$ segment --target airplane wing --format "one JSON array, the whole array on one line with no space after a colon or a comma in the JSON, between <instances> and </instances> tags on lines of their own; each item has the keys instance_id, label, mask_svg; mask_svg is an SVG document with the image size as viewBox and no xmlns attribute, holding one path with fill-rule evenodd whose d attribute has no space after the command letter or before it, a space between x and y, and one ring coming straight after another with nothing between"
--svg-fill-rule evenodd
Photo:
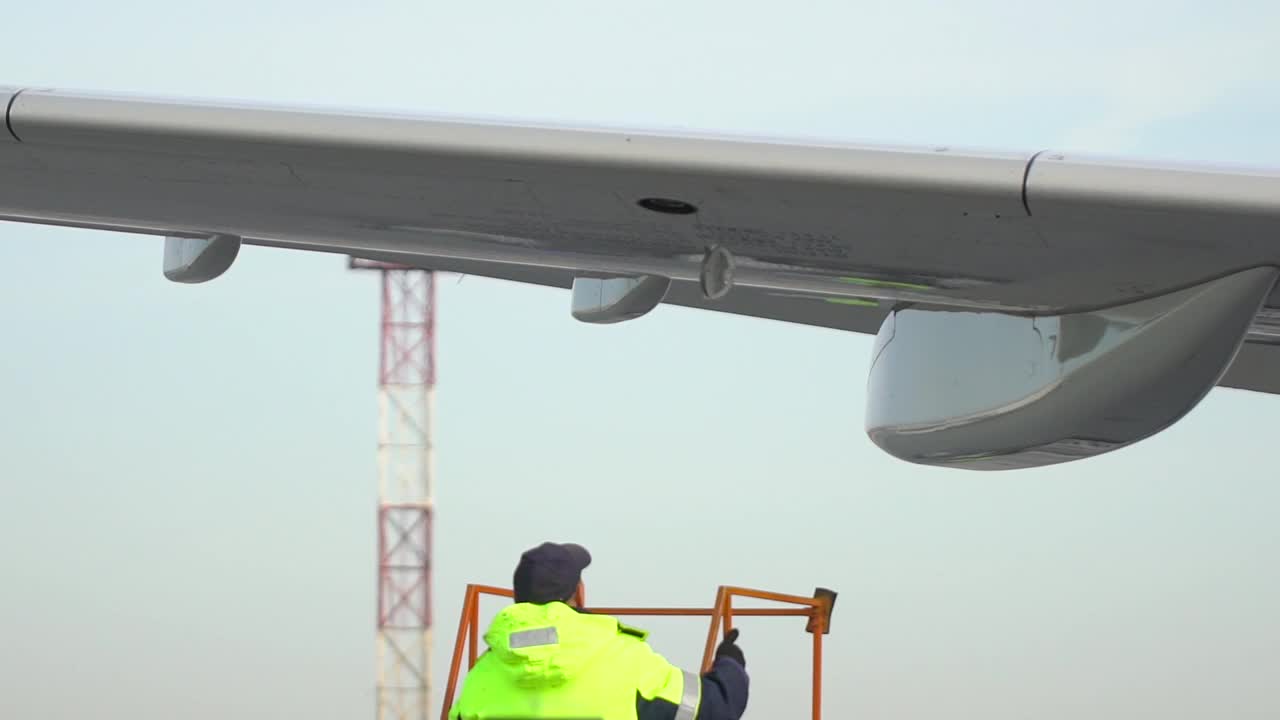
<instances>
[{"instance_id":1,"label":"airplane wing","mask_svg":"<svg viewBox=\"0 0 1280 720\"><path fill-rule=\"evenodd\" d=\"M1048 153L991 153L943 147L906 148L565 127L0 87L0 219L163 236L165 274L178 282L210 281L225 271L244 244L336 253L568 289L570 316L589 323L633 321L661 302L876 335L865 429L881 448L911 462L970 468L1027 467L1088 457L1136 442L1174 423L1216 385L1280 394L1280 294L1274 289L1280 257L1280 172L1250 168L1175 166Z\"/></svg>"}]
</instances>

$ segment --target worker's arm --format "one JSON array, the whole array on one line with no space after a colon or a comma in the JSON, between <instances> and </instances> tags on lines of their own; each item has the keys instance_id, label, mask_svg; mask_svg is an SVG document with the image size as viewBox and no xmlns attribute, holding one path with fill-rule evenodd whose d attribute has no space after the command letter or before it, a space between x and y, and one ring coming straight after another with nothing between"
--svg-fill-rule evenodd
<instances>
[{"instance_id":1,"label":"worker's arm","mask_svg":"<svg viewBox=\"0 0 1280 720\"><path fill-rule=\"evenodd\" d=\"M749 680L741 651L734 645L738 632L734 629L718 649L711 670L699 676L672 666L655 654L653 658L665 668L661 673L664 677L651 692L637 692L637 720L740 720L748 701Z\"/></svg>"},{"instance_id":2,"label":"worker's arm","mask_svg":"<svg viewBox=\"0 0 1280 720\"><path fill-rule=\"evenodd\" d=\"M711 670L701 676L701 696L695 720L739 720L746 709L749 690L749 680L744 666L733 659L722 657L715 661Z\"/></svg>"},{"instance_id":3,"label":"worker's arm","mask_svg":"<svg viewBox=\"0 0 1280 720\"><path fill-rule=\"evenodd\" d=\"M717 648L711 670L703 675L701 681L701 697L696 720L738 720L745 710L748 699L749 679L746 672L744 652L735 643L741 631L735 628L727 633L725 638Z\"/></svg>"}]
</instances>

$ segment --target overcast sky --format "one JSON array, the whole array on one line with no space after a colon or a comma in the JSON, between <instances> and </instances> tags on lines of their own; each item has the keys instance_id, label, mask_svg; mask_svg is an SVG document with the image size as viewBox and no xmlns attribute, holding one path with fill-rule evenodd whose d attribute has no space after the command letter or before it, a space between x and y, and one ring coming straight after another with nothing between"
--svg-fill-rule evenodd
<instances>
[{"instance_id":1,"label":"overcast sky","mask_svg":"<svg viewBox=\"0 0 1280 720\"><path fill-rule=\"evenodd\" d=\"M870 337L668 307L620 327L574 323L566 292L452 276L440 289L436 675L442 684L465 582L507 583L518 552L545 539L582 541L597 558L587 577L592 602L615 604L709 604L721 582L806 594L819 584L841 592L828 649L826 717L909 720L1273 718L1280 714L1280 573L1274 398L1219 388L1176 427L1136 447L1087 462L1011 474L976 474L908 466L877 451L862 431ZM10 224L0 227L0 717L79 720L361 718L373 715L376 280L346 272L341 257L249 248L225 277L204 287L165 283L158 239ZM1188 160L1280 164L1276 5L1202 2L948 3L785 2L392 2L332 4L292 0L189 2L49 0L5 6L0 83L537 119L1024 150L1048 148ZM754 681L750 718L798 717L807 705L806 636L797 622L745 621L741 640ZM682 666L698 663L704 623L651 622L656 647Z\"/></svg>"}]
</instances>

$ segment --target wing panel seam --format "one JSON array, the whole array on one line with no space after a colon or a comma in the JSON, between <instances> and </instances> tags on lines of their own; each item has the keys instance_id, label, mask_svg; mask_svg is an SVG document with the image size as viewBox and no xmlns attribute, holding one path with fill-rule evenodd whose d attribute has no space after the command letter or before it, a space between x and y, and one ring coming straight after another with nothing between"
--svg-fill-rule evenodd
<instances>
[{"instance_id":1,"label":"wing panel seam","mask_svg":"<svg viewBox=\"0 0 1280 720\"><path fill-rule=\"evenodd\" d=\"M1021 195L1021 200L1027 216L1032 216L1032 212L1029 206L1029 199L1028 195L1029 181L1030 174L1033 166L1038 157L1048 151L1042 150L1032 154L1027 161L1022 180Z\"/></svg>"},{"instance_id":2,"label":"wing panel seam","mask_svg":"<svg viewBox=\"0 0 1280 720\"><path fill-rule=\"evenodd\" d=\"M5 110L5 125L8 132L15 141L22 142L22 139L19 137L14 129L12 121L13 117L13 109L18 98L25 89L18 89L10 97Z\"/></svg>"}]
</instances>

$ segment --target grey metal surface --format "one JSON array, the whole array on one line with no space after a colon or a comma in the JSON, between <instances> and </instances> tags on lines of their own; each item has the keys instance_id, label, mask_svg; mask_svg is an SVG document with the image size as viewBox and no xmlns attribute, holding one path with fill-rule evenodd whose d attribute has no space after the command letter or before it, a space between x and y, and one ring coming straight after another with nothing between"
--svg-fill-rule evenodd
<instances>
[{"instance_id":1,"label":"grey metal surface","mask_svg":"<svg viewBox=\"0 0 1280 720\"><path fill-rule=\"evenodd\" d=\"M1271 291L1280 273L1274 268L1256 268L1181 291L1106 310L1055 317L1017 317L987 313L905 310L892 313L877 337L868 393L867 433L877 445L898 458L919 463L978 469L1009 469L1062 462L1113 450L1149 437L1182 418L1215 385L1232 360L1260 304Z\"/></svg>"},{"instance_id":2,"label":"grey metal surface","mask_svg":"<svg viewBox=\"0 0 1280 720\"><path fill-rule=\"evenodd\" d=\"M1025 154L944 152L940 150L729 141L690 136L575 130L547 126L507 125L379 114L319 112L290 108L27 89L14 105L10 122L23 142L151 152L213 152L253 158L305 153L308 159L356 156L366 164L385 165L397 159L409 164L429 158L441 161L440 172L490 161L500 166L532 164L524 173L542 176L559 166L587 169L715 174L724 172L765 181L823 181L890 193L917 191L987 197L987 210L1017 213Z\"/></svg>"},{"instance_id":3,"label":"grey metal surface","mask_svg":"<svg viewBox=\"0 0 1280 720\"><path fill-rule=\"evenodd\" d=\"M1280 265L1280 173L1269 170L1159 166L1038 154L965 152L944 148L889 148L559 128L38 90L0 90L17 141L0 131L0 219L173 236L238 235L249 244L416 259L443 269L472 267L477 274L569 287L574 276L659 276L673 279L663 302L874 334L890 304L1048 315L1077 313L1156 296L1255 267ZM1253 335L1222 382L1276 393L1280 371L1263 333L1271 321L1259 316ZM697 286L703 252L713 244L725 247L735 256L734 290L719 303L703 300ZM646 197L674 199L697 207L692 214L664 214L641 206Z\"/></svg>"},{"instance_id":4,"label":"grey metal surface","mask_svg":"<svg viewBox=\"0 0 1280 720\"><path fill-rule=\"evenodd\" d=\"M1232 227L1250 227L1280 218L1280 175L1273 170L1247 167L1215 167L1101 158L1042 152L1033 159L1026 180L1027 205L1031 214L1046 221L1077 219L1093 220L1101 214L1109 220L1171 223L1180 218L1218 218L1229 221Z\"/></svg>"},{"instance_id":5,"label":"grey metal surface","mask_svg":"<svg viewBox=\"0 0 1280 720\"><path fill-rule=\"evenodd\" d=\"M795 294L778 293L752 288L739 288L722 301L711 302L703 298L696 284L687 282L674 282L664 297L664 304L873 335L878 332L889 312L888 305L875 306L864 304L853 305L829 299ZM372 259L430 269L562 289L569 289L573 281L572 271L495 263L429 258L405 254L376 254ZM1225 387L1280 395L1280 343L1245 342L1219 384Z\"/></svg>"},{"instance_id":6,"label":"grey metal surface","mask_svg":"<svg viewBox=\"0 0 1280 720\"><path fill-rule=\"evenodd\" d=\"M1026 200L1047 217L1028 216L1022 193L1029 155L737 141L332 113L31 90L14 101L11 122L25 144L0 157L7 179L21 172L27 183L0 204L0 214L15 218L158 232L219 232L321 245L352 240L373 251L397 251L581 269L610 274L657 274L679 279L696 279L697 258L708 244L722 243L742 261L738 282L761 287L843 294L840 276L852 274L894 281L926 279L924 290L876 290L875 297L961 306L1061 312L1128 301L1264 262L1280 262L1276 244L1193 229L1200 204L1120 223L1100 222L1086 210L1067 216L1053 209L1062 190L1043 154L1032 164ZM685 199L701 208L695 216L663 216L641 209L634 202L653 195ZM1231 175L1246 197L1265 196L1275 184L1276 174ZM1135 195L1125 189L1125 173L1113 172L1109 191L1121 200ZM1150 232L1149 221L1169 226L1169 234ZM1094 199L1100 212L1115 203Z\"/></svg>"},{"instance_id":7,"label":"grey metal surface","mask_svg":"<svg viewBox=\"0 0 1280 720\"><path fill-rule=\"evenodd\" d=\"M19 88L0 85L0 143L12 142L16 142L17 138L10 131L8 125L8 120L9 108L19 90Z\"/></svg>"},{"instance_id":8,"label":"grey metal surface","mask_svg":"<svg viewBox=\"0 0 1280 720\"><path fill-rule=\"evenodd\" d=\"M874 335L889 311L887 306L876 306L863 303L852 304L832 299L799 294L781 293L755 288L736 288L732 294L720 301L709 301L703 297L696 282L673 281L663 300L664 304ZM419 256L402 253L371 253L364 255L370 259L434 270L569 290L574 280L574 271L554 268ZM288 245L271 243L273 247L292 247Z\"/></svg>"},{"instance_id":9,"label":"grey metal surface","mask_svg":"<svg viewBox=\"0 0 1280 720\"><path fill-rule=\"evenodd\" d=\"M665 304L874 335L878 332L889 312L888 303L875 306L862 304L852 305L834 299L748 288L738 288L724 300L712 303L703 298L695 282L673 282L664 299ZM372 259L450 272L555 288L569 289L573 281L573 271L552 268L418 256L404 253L375 253L367 255ZM1245 342L1220 384L1225 387L1280 395L1280 345ZM287 244L270 244L279 247L293 247ZM334 249L325 249L329 252L342 252Z\"/></svg>"},{"instance_id":10,"label":"grey metal surface","mask_svg":"<svg viewBox=\"0 0 1280 720\"><path fill-rule=\"evenodd\" d=\"M10 175L22 172L27 184L0 207L7 216L167 232L218 232L324 244L349 240L381 252L411 249L427 254L564 267L616 274L654 274L695 280L703 248L718 241L744 260L738 282L843 292L848 287L830 277L848 268L880 274L876 268L843 262L852 241L865 248L893 246L902 230L916 236L966 236L974 243L991 240L992 229L948 227L956 217L1018 213L1024 158L1016 156L785 145L446 123L428 120L333 115L123 99L113 100L32 91L14 103L14 126L26 144L0 160ZM697 204L702 211L693 217L665 216L639 208L636 201L653 195L674 196ZM879 294L918 300L935 296L898 289ZM856 236L841 239L838 227L857 225Z\"/></svg>"},{"instance_id":11,"label":"grey metal surface","mask_svg":"<svg viewBox=\"0 0 1280 720\"><path fill-rule=\"evenodd\" d=\"M668 278L650 276L639 277L601 278L575 277L571 291L571 314L575 319L585 322L599 324L615 323L638 318L651 311L660 303L672 283Z\"/></svg>"},{"instance_id":12,"label":"grey metal surface","mask_svg":"<svg viewBox=\"0 0 1280 720\"><path fill-rule=\"evenodd\" d=\"M1280 394L1280 344L1266 344L1254 342L1247 342L1241 348L1228 371L1220 381L1219 386L1273 394Z\"/></svg>"},{"instance_id":13,"label":"grey metal surface","mask_svg":"<svg viewBox=\"0 0 1280 720\"><path fill-rule=\"evenodd\" d=\"M163 273L170 281L191 284L207 282L220 276L231 267L238 255L241 245L240 237L217 235L208 237L166 237L164 242Z\"/></svg>"}]
</instances>

